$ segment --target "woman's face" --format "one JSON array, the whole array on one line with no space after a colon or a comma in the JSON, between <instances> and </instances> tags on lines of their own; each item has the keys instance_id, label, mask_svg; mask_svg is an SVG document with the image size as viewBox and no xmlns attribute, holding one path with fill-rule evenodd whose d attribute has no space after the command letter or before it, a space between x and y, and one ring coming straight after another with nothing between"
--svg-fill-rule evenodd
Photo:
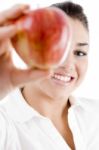
<instances>
[{"instance_id":1,"label":"woman's face","mask_svg":"<svg viewBox=\"0 0 99 150\"><path fill-rule=\"evenodd\" d=\"M70 20L73 30L73 37L69 53L67 58L65 62L61 66L54 70L52 75L48 78L44 79L41 81L36 83L35 86L38 88L44 93L48 96L53 97L51 98L56 98L68 96L80 85L83 80L84 77L87 70L88 62L88 55L89 41L89 37L87 29L84 27L80 21L76 20L70 18Z\"/></svg>"}]
</instances>

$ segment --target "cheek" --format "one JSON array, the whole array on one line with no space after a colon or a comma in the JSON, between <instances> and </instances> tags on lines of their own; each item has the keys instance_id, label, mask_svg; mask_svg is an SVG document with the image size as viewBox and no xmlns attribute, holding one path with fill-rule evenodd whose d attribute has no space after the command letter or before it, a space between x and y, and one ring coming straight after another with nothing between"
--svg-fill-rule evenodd
<instances>
[{"instance_id":1,"label":"cheek","mask_svg":"<svg viewBox=\"0 0 99 150\"><path fill-rule=\"evenodd\" d=\"M86 59L82 61L81 61L78 63L77 64L78 75L78 79L82 80L85 76L87 71L88 65L88 60Z\"/></svg>"}]
</instances>

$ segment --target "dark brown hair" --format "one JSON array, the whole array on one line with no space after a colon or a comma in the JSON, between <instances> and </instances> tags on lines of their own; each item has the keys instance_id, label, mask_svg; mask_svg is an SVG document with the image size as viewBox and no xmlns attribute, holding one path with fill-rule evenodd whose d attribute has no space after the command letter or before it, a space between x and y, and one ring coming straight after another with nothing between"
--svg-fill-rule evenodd
<instances>
[{"instance_id":1,"label":"dark brown hair","mask_svg":"<svg viewBox=\"0 0 99 150\"><path fill-rule=\"evenodd\" d=\"M82 6L81 6L78 4L68 1L65 2L57 3L50 6L54 6L59 8L63 10L66 14L74 19L78 19L84 26L88 31L89 26L88 28L88 21L83 9Z\"/></svg>"}]
</instances>

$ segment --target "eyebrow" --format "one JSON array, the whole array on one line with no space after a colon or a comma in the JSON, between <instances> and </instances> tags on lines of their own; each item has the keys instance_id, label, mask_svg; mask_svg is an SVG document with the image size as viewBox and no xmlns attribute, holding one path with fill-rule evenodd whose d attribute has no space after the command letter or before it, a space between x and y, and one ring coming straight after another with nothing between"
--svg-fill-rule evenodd
<instances>
[{"instance_id":1,"label":"eyebrow","mask_svg":"<svg viewBox=\"0 0 99 150\"><path fill-rule=\"evenodd\" d=\"M88 46L90 44L86 43L77 43L77 46L82 46L80 47L84 46Z\"/></svg>"}]
</instances>

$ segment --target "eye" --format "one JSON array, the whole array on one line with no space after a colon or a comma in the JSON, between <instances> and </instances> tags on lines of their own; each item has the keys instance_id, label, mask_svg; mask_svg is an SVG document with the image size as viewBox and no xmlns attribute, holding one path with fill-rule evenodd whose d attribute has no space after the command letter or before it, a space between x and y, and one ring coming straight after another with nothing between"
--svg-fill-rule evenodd
<instances>
[{"instance_id":1,"label":"eye","mask_svg":"<svg viewBox=\"0 0 99 150\"><path fill-rule=\"evenodd\" d=\"M86 56L87 54L88 53L80 50L75 50L74 53L74 55L82 57L80 56Z\"/></svg>"}]
</instances>

